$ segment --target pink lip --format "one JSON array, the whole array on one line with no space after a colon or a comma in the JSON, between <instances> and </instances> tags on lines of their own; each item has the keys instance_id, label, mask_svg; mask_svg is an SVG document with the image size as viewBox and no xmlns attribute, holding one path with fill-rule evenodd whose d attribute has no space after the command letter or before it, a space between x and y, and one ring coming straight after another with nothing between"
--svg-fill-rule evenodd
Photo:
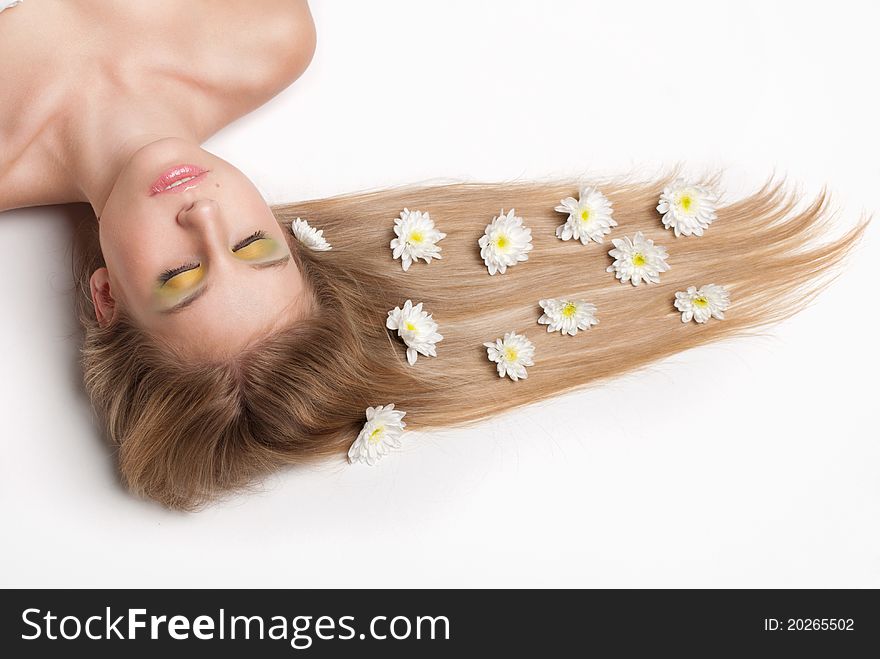
<instances>
[{"instance_id":1,"label":"pink lip","mask_svg":"<svg viewBox=\"0 0 880 659\"><path fill-rule=\"evenodd\" d=\"M195 165L187 164L181 164L173 166L159 176L156 180L150 187L150 195L174 192L181 192L195 187L203 180L209 171ZM171 188L167 189L169 185L189 177L195 177L190 180Z\"/></svg>"}]
</instances>

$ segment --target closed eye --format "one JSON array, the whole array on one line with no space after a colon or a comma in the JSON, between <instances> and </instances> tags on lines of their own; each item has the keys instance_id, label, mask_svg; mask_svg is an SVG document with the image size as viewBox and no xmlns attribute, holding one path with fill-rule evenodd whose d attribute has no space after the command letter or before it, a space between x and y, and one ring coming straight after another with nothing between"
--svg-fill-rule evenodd
<instances>
[{"instance_id":1,"label":"closed eye","mask_svg":"<svg viewBox=\"0 0 880 659\"><path fill-rule=\"evenodd\" d=\"M266 238L266 233L262 230L258 230L246 238L236 244L232 249L233 252L237 252L257 241L262 240Z\"/></svg>"},{"instance_id":2,"label":"closed eye","mask_svg":"<svg viewBox=\"0 0 880 659\"><path fill-rule=\"evenodd\" d=\"M193 293L182 300L172 307L161 311L164 314L174 314L188 307L205 294L209 284L200 287ZM250 267L256 270L262 270L272 268L284 268L291 260L291 253L286 254L286 255L271 261L250 264Z\"/></svg>"},{"instance_id":3,"label":"closed eye","mask_svg":"<svg viewBox=\"0 0 880 659\"><path fill-rule=\"evenodd\" d=\"M267 237L265 231L259 230L234 245L231 251L242 258L249 260L262 258L272 252L275 246L275 241ZM178 289L187 288L196 283L201 277L201 264L194 262L164 271L159 277L160 287Z\"/></svg>"},{"instance_id":4,"label":"closed eye","mask_svg":"<svg viewBox=\"0 0 880 659\"><path fill-rule=\"evenodd\" d=\"M183 288L197 278L195 274L187 275L184 278L185 273L197 273L201 268L200 263L190 263L171 269L164 271L159 277L159 281L162 287L175 288Z\"/></svg>"},{"instance_id":5,"label":"closed eye","mask_svg":"<svg viewBox=\"0 0 880 659\"><path fill-rule=\"evenodd\" d=\"M236 257L246 261L253 261L262 260L278 253L280 245L276 240L266 235L265 231L260 230L256 232L236 245L232 250Z\"/></svg>"}]
</instances>

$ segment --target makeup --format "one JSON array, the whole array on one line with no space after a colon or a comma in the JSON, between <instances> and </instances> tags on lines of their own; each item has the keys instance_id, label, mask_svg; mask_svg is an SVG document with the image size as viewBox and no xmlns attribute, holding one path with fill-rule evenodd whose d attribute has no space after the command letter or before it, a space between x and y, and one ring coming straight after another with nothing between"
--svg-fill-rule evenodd
<instances>
[{"instance_id":1,"label":"makeup","mask_svg":"<svg viewBox=\"0 0 880 659\"><path fill-rule=\"evenodd\" d=\"M162 173L150 187L150 196L163 193L180 192L194 188L206 177L210 170L206 170L196 165L188 164L180 164L172 167Z\"/></svg>"}]
</instances>

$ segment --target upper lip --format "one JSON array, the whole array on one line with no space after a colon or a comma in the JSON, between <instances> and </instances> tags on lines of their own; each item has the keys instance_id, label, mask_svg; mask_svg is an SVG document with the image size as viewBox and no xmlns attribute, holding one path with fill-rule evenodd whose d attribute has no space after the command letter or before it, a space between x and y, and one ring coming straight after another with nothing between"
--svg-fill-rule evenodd
<instances>
[{"instance_id":1,"label":"upper lip","mask_svg":"<svg viewBox=\"0 0 880 659\"><path fill-rule=\"evenodd\" d=\"M172 167L161 174L153 183L150 187L150 196L164 192L177 191L195 186L204 175L210 171L196 165L188 164L180 164ZM193 180L168 188L175 183L192 177Z\"/></svg>"}]
</instances>

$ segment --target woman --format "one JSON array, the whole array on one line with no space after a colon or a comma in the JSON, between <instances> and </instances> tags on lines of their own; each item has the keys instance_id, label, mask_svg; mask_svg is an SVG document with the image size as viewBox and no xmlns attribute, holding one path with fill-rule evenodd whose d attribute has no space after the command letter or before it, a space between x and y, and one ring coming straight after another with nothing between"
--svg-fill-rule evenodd
<instances>
[{"instance_id":1,"label":"woman","mask_svg":"<svg viewBox=\"0 0 880 659\"><path fill-rule=\"evenodd\" d=\"M803 209L781 186L769 184L750 197L719 208L683 235L656 211L665 189L677 186L674 174L653 182L591 181L596 190L580 190L576 183L415 187L270 207L241 172L197 146L222 126L270 99L303 72L314 51L314 29L305 3L255 1L244 10L190 2L184 15L172 3L107 8L100 2L48 3L29 0L0 15L0 58L21 63L0 90L14 120L3 124L0 209L87 200L96 216L83 224L76 262L86 390L119 452L120 469L131 489L173 507L193 508L282 466L345 453L360 434L366 408L392 403L406 414L408 429L467 423L625 372L681 350L784 318L799 308L857 239L864 224L833 243L809 247L827 218L824 196ZM609 256L609 241L639 234L668 249L668 259L637 287ZM682 311L675 294L712 283L724 286L731 308L702 323L680 322L701 298ZM432 313L443 339L417 345L390 316L410 300ZM413 218L408 209L426 210L444 236L418 259L418 231L396 237L394 217ZM561 336L547 320L549 299L577 301L590 317L575 335ZM323 231L333 249L313 250L290 234L298 216ZM530 228L511 227L512 246L502 233L482 235L507 209ZM483 346L513 330L529 341L497 350ZM401 239L416 262L404 265L388 243ZM603 225L580 202L600 192L594 211ZM677 208L691 212L692 197L677 196ZM629 250L629 263L643 267L645 255ZM556 209L570 197L568 219ZM35 32L46 36L40 43L24 37ZM717 181L694 187L700 194Z\"/></svg>"},{"instance_id":2,"label":"woman","mask_svg":"<svg viewBox=\"0 0 880 659\"><path fill-rule=\"evenodd\" d=\"M251 231L276 225L270 210L244 174L197 146L229 122L266 102L303 72L315 48L314 29L306 2L266 1L253 4L247 12L222 3L190 2L182 15L178 3L42 2L35 0L3 13L2 61L17 63L3 79L4 115L13 121L4 125L0 209L87 200L101 223L104 258L109 266L94 273L90 285L100 323L113 319L119 295L142 325L161 335L180 333L180 315L158 315L145 284L149 271L177 255L169 246L192 251L195 245L179 243L158 220L172 219L181 211L182 191L148 196L140 193L162 171L179 162L197 163L211 172L204 184L212 186L211 202L190 203L179 217L181 236L195 236L182 228L216 213L247 220ZM226 281L214 281L216 292L235 290L268 310L274 304L290 306L300 287L295 267L262 272L259 287L246 285L255 278L241 277L233 290ZM224 323L224 346L236 345L270 318L267 312L239 316L239 323ZM217 340L217 325L208 322L188 329L197 332L207 345ZM203 300L210 306L221 303L222 295L212 295Z\"/></svg>"}]
</instances>

